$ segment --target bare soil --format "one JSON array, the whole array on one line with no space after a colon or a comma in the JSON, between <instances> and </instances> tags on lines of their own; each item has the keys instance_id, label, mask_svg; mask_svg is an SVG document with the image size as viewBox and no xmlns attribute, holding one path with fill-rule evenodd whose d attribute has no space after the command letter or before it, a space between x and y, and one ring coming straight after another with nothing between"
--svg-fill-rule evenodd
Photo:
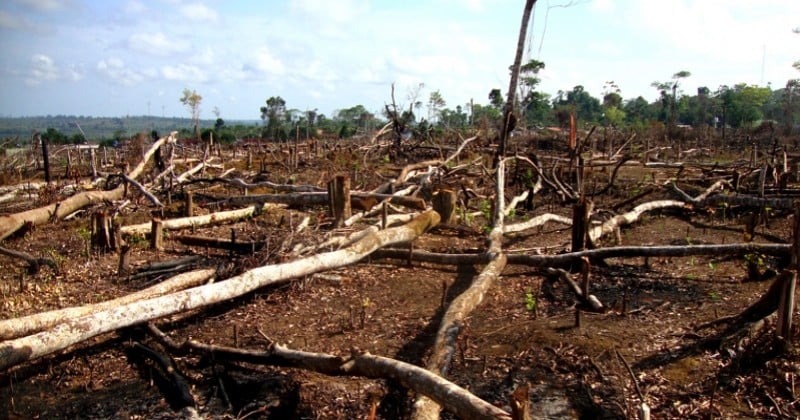
<instances>
[{"instance_id":1,"label":"bare soil","mask_svg":"<svg viewBox=\"0 0 800 420\"><path fill-rule=\"evenodd\" d=\"M800 374L799 351L778 352L767 340L737 355L706 339L712 332L694 332L693 326L727 315L739 313L765 293L770 281L746 282L745 260L722 255L709 257L612 259L591 267L591 291L610 309L604 314L583 313L581 327L575 327L575 301L566 287L548 281L542 269L509 265L476 312L469 317L446 377L480 397L508 411L510 395L519 384L530 382L534 418L633 418L640 400L621 358L628 362L655 418L794 418L800 415L797 384ZM469 285L482 266L446 266L403 260L368 258L355 265L260 290L228 303L156 323L172 338L261 350L272 340L294 349L346 355L354 348L424 366L446 305ZM174 418L177 413L163 376L132 344L138 342L166 352L138 326L92 339L65 352L0 373L0 418ZM367 419L374 403L378 418L405 418L414 394L393 381L327 376L301 370L241 363L221 363L195 356L175 355L173 361L189 383L200 413L209 418L316 418ZM56 259L58 270L46 268L31 276L23 262L0 255L0 318L6 319L53 309L102 301L138 290L166 278L117 276L117 254L87 250L88 211L70 220L49 224L4 241L2 246ZM335 231L326 224L325 207L275 210L238 223L196 229L195 234L227 238L233 230L241 240L268 240L268 245L253 256L188 247L167 238L165 251L150 251L145 240L132 240L132 267L189 255L203 255L201 266L219 268L221 279L254 267L288 260L294 244L321 242L324 237L360 230L365 224ZM724 244L744 241L742 215L735 208L717 212L684 210L647 213L641 221L622 230L620 245ZM324 159L307 159L296 172L272 161L267 167L270 181L325 186L320 180L341 169L363 170L352 189L367 191L381 183L377 174L396 174L401 165L390 165L378 156L371 173L358 166L360 155L343 151ZM414 249L448 253L475 253L485 249L484 217L463 218L457 226L440 226L413 242ZM593 198L595 209L607 209L660 180L678 176L679 169L649 169L624 166L609 194ZM556 253L569 251L571 228L553 224L505 238L504 249L509 253ZM756 242L790 242L792 217L776 212L756 229ZM546 212L571 216L571 204L557 202L546 191L535 198L533 210L517 209L507 224ZM154 208L137 196L134 203L121 217L121 225L149 219ZM710 184L685 171L679 175L694 180L684 185L694 195ZM237 190L209 184L196 190L215 195L240 194ZM293 234L293 227L307 214L313 221L308 231ZM785 266L785 262L765 257L760 268ZM668 195L657 192L618 210L622 212L641 202ZM165 218L181 213L177 202L166 205ZM599 186L608 180L608 171L592 174ZM200 213L216 209L199 199ZM605 237L600 246L615 246L614 238ZM512 184L506 193L509 198L520 190Z\"/></svg>"}]
</instances>

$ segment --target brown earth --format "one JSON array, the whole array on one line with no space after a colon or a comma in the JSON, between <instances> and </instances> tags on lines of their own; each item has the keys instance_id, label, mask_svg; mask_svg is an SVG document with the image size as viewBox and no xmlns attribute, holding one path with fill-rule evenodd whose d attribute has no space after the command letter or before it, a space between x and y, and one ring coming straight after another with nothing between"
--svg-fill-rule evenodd
<instances>
[{"instance_id":1,"label":"brown earth","mask_svg":"<svg viewBox=\"0 0 800 420\"><path fill-rule=\"evenodd\" d=\"M592 292L611 309L602 314L583 313L581 327L575 327L574 299L563 285L548 282L542 269L509 265L476 311L468 319L446 377L485 400L509 411L509 396L520 383L531 383L531 407L535 418L633 418L640 400L618 353L630 364L655 418L792 418L800 415L797 384L800 373L800 356L796 349L780 354L765 339L736 355L705 339L711 332L694 333L693 326L724 316L738 313L765 293L770 281L747 282L744 259L721 255L708 257L610 259L591 268ZM355 265L254 292L226 304L156 323L173 339L264 350L271 340L299 350L346 355L354 348L424 366L446 304L467 288L482 266L447 266L404 260L368 258ZM160 371L131 344L138 342L167 354L142 328L134 327L92 339L65 352L0 373L0 416L11 418L174 418L177 414ZM414 393L391 381L348 377L330 377L307 371L243 363L225 363L191 355L174 355L173 361L189 383L200 413L209 418L367 418L374 402L378 418L402 418L408 415ZM6 319L57 308L98 302L139 290L165 278L117 276L117 254L87 250L89 211L71 220L49 224L3 241L3 246L55 259L59 269L44 268L32 276L21 261L0 256L0 318ZM335 231L326 223L325 208L278 209L238 223L197 229L195 234L229 238L232 229L241 240L268 240L266 248L251 256L183 246L167 238L165 251L151 251L144 240L132 240L131 265L202 254L201 267L218 267L222 279L256 266L289 260L294 244L320 243L324 237L362 229L365 224ZM683 209L650 213L621 232L622 245L724 244L743 242L743 209L708 211ZM359 153L341 151L324 159L307 159L296 172L274 162L268 168L270 181L325 186L320 180L342 169L362 171L352 189L366 191L380 184L379 175L396 174L400 167L376 156L371 173L359 166ZM414 249L446 253L476 253L485 249L484 216L464 217L456 226L439 226L414 242ZM571 228L553 224L504 238L507 253L557 253L569 250ZM596 209L607 209L660 180L678 176L678 169L648 169L625 166L609 194L593 198ZM792 217L773 210L770 219L756 229L755 242L790 242ZM547 212L571 216L571 204L555 202L547 189L534 199L533 210L516 209L508 224ZM153 208L140 198L121 217L122 225L149 219ZM683 170L684 186L694 194L711 184ZM217 195L240 194L238 190L202 184L196 191ZM304 215L312 215L311 229L297 235L289 232ZM594 172L589 180L602 186L608 179L608 172ZM761 269L786 265L774 258L763 258ZM669 195L659 191L620 209ZM165 218L179 214L180 204L167 205ZM471 175L470 182L489 185L492 181ZM520 185L510 185L506 197L517 193ZM200 199L201 213L214 209ZM602 246L613 246L614 238L603 238Z\"/></svg>"}]
</instances>

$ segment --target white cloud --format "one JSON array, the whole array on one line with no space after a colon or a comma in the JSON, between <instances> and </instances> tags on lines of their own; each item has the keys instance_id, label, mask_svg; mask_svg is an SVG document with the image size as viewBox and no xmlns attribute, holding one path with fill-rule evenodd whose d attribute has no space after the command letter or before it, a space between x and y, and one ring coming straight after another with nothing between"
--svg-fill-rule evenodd
<instances>
[{"instance_id":1,"label":"white cloud","mask_svg":"<svg viewBox=\"0 0 800 420\"><path fill-rule=\"evenodd\" d=\"M27 85L37 85L44 81L48 81L57 80L59 77L59 72L53 59L43 54L36 54L31 57L30 64L30 70L29 77L25 79Z\"/></svg>"},{"instance_id":2,"label":"white cloud","mask_svg":"<svg viewBox=\"0 0 800 420\"><path fill-rule=\"evenodd\" d=\"M247 63L243 67L243 71L247 73L261 73L275 75L283 75L285 72L285 67L282 61L274 56L267 46L261 46L255 53Z\"/></svg>"},{"instance_id":3,"label":"white cloud","mask_svg":"<svg viewBox=\"0 0 800 420\"><path fill-rule=\"evenodd\" d=\"M216 22L218 19L218 13L207 6L200 3L194 3L190 4L187 4L180 6L179 10L182 15L188 19L197 22Z\"/></svg>"},{"instance_id":4,"label":"white cloud","mask_svg":"<svg viewBox=\"0 0 800 420\"><path fill-rule=\"evenodd\" d=\"M127 86L133 85L144 80L144 75L126 67L124 61L118 58L110 58L98 61L96 68L99 73L113 82Z\"/></svg>"},{"instance_id":5,"label":"white cloud","mask_svg":"<svg viewBox=\"0 0 800 420\"><path fill-rule=\"evenodd\" d=\"M30 59L30 66L25 79L25 83L30 86L35 86L44 82L60 80L75 81L81 80L84 76L84 72L79 66L71 65L61 69L52 58L43 54L34 54Z\"/></svg>"},{"instance_id":6,"label":"white cloud","mask_svg":"<svg viewBox=\"0 0 800 420\"><path fill-rule=\"evenodd\" d=\"M199 82L204 82L208 80L207 74L200 68L193 65L183 64L179 64L175 66L166 66L162 67L161 72L163 77L168 80Z\"/></svg>"},{"instance_id":7,"label":"white cloud","mask_svg":"<svg viewBox=\"0 0 800 420\"><path fill-rule=\"evenodd\" d=\"M167 56L186 51L189 47L188 42L178 38L170 38L160 31L155 33L136 33L130 36L128 40L128 45L132 50L157 56Z\"/></svg>"}]
</instances>

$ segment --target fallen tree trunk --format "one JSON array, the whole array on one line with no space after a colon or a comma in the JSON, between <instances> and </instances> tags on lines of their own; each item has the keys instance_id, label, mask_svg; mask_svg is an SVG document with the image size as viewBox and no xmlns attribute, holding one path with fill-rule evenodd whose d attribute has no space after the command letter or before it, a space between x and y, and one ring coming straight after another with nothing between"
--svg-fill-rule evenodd
<instances>
[{"instance_id":1,"label":"fallen tree trunk","mask_svg":"<svg viewBox=\"0 0 800 420\"><path fill-rule=\"evenodd\" d=\"M406 225L377 232L364 238L347 248L277 265L269 265L256 268L227 280L121 306L63 322L49 330L25 337L0 343L0 371L63 349L103 333L174 314L226 301L265 286L286 281L290 279L355 263L382 246L411 241L439 223L439 215L431 210L423 213Z\"/></svg>"},{"instance_id":2,"label":"fallen tree trunk","mask_svg":"<svg viewBox=\"0 0 800 420\"><path fill-rule=\"evenodd\" d=\"M173 238L177 241L185 245L205 247L225 250L240 253L253 253L261 249L267 243L262 241L235 241L228 239L215 238L198 235L180 235Z\"/></svg>"},{"instance_id":3,"label":"fallen tree trunk","mask_svg":"<svg viewBox=\"0 0 800 420\"><path fill-rule=\"evenodd\" d=\"M446 376L456 349L457 340L467 318L479 305L494 282L499 277L506 265L507 259L502 247L504 212L505 159L500 159L497 164L495 192L497 199L493 216L493 228L489 235L490 242L487 254L492 255L491 259L482 272L474 279L469 288L451 302L442 318L426 368L431 372L442 377ZM416 420L438 420L441 407L438 402L426 395L420 395L415 399L413 412L411 417Z\"/></svg>"},{"instance_id":4,"label":"fallen tree trunk","mask_svg":"<svg viewBox=\"0 0 800 420\"><path fill-rule=\"evenodd\" d=\"M788 256L791 252L791 244L783 244L740 243L740 244L670 246L630 246L610 247L553 255L536 255L508 254L508 263L538 267L566 267L578 262L584 257L591 259L623 258L638 257L679 257L703 255L732 256L753 253L776 256ZM452 254L436 253L416 250L410 253L412 259L421 262L451 265L472 264L481 264L488 263L491 259L490 254ZM409 249L380 249L372 254L371 258L388 258L408 260L409 256Z\"/></svg>"},{"instance_id":5,"label":"fallen tree trunk","mask_svg":"<svg viewBox=\"0 0 800 420\"><path fill-rule=\"evenodd\" d=\"M481 399L457 385L420 367L404 362L364 352L353 352L349 357L345 357L290 349L277 343L272 343L266 351L259 351L204 344L190 339L179 346L161 332L156 330L160 341L175 350L183 352L190 350L197 353L212 355L216 361L234 361L265 365L299 368L331 376L358 376L379 379L392 379L398 381L404 386L429 397L448 411L463 419L511 419L510 415L501 409Z\"/></svg>"},{"instance_id":6,"label":"fallen tree trunk","mask_svg":"<svg viewBox=\"0 0 800 420\"><path fill-rule=\"evenodd\" d=\"M217 270L214 269L198 269L190 272L179 274L158 284L146 289L115 299L94 304L55 310L12 319L0 320L0 339L8 339L22 337L52 327L65 320L75 318L96 312L109 309L130 303L199 285L212 278Z\"/></svg>"},{"instance_id":7,"label":"fallen tree trunk","mask_svg":"<svg viewBox=\"0 0 800 420\"><path fill-rule=\"evenodd\" d=\"M589 231L588 236L593 243L602 236L615 231L622 226L631 224L638 220L642 213L654 210L673 207L684 207L685 203L681 201L671 200L660 200L641 204L637 206L629 212L624 214L613 217L604 223L598 226L592 227Z\"/></svg>"},{"instance_id":8,"label":"fallen tree trunk","mask_svg":"<svg viewBox=\"0 0 800 420\"><path fill-rule=\"evenodd\" d=\"M42 265L47 265L54 269L58 269L55 261L50 258L38 258L25 252L2 247L0 247L0 255L5 255L9 257L21 259L28 263L28 269L29 273L33 274L37 273Z\"/></svg>"},{"instance_id":9,"label":"fallen tree trunk","mask_svg":"<svg viewBox=\"0 0 800 420\"><path fill-rule=\"evenodd\" d=\"M275 203L298 206L326 205L329 201L328 192L310 192L308 193L264 194L221 198L219 202L229 205L248 205L256 203ZM364 199L370 197L380 200L389 199L390 203L403 206L417 210L424 210L426 207L424 200L418 198L385 194L369 193L351 192L351 197L357 197Z\"/></svg>"},{"instance_id":10,"label":"fallen tree trunk","mask_svg":"<svg viewBox=\"0 0 800 420\"><path fill-rule=\"evenodd\" d=\"M121 185L114 189L107 191L88 191L79 193L59 202L35 209L0 217L0 242L28 223L34 225L40 225L52 220L59 220L80 209L99 202L117 200L122 198L125 190L125 186ZM127 176L134 180L143 172L145 165L160 146L168 142L174 142L177 132L173 132L169 136L162 138L155 142L145 154L142 160Z\"/></svg>"},{"instance_id":11,"label":"fallen tree trunk","mask_svg":"<svg viewBox=\"0 0 800 420\"><path fill-rule=\"evenodd\" d=\"M254 215L266 210L272 205L268 204L257 204L250 207L240 209L218 212L205 215L163 220L162 225L163 229L168 230L175 230L226 222L234 221ZM120 232L124 234L149 234L152 226L152 222L140 223L142 224L124 226L120 228Z\"/></svg>"}]
</instances>

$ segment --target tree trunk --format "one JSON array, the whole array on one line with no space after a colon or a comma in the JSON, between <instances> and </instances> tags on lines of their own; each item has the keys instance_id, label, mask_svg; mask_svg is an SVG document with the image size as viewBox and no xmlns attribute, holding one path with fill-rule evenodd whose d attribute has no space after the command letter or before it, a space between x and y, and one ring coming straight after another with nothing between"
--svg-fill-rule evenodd
<instances>
[{"instance_id":1,"label":"tree trunk","mask_svg":"<svg viewBox=\"0 0 800 420\"><path fill-rule=\"evenodd\" d=\"M74 195L60 202L31 210L0 217L0 241L17 231L28 222L35 226L46 223L52 219L59 220L72 213L87 206L105 201L110 201L122 199L125 189L122 185L112 190L106 191L88 191ZM145 154L142 160L127 176L134 179L142 173L145 165L158 147L165 143L175 141L175 132L166 137L158 140Z\"/></svg>"},{"instance_id":2,"label":"tree trunk","mask_svg":"<svg viewBox=\"0 0 800 420\"><path fill-rule=\"evenodd\" d=\"M284 282L290 279L355 263L379 248L391 244L411 241L439 223L439 215L431 210L423 213L406 225L376 232L345 249L320 254L287 263L259 267L223 281L109 309L78 318L69 319L49 330L25 337L0 343L0 371L63 349L103 333L189 310L223 302L268 285Z\"/></svg>"}]
</instances>

